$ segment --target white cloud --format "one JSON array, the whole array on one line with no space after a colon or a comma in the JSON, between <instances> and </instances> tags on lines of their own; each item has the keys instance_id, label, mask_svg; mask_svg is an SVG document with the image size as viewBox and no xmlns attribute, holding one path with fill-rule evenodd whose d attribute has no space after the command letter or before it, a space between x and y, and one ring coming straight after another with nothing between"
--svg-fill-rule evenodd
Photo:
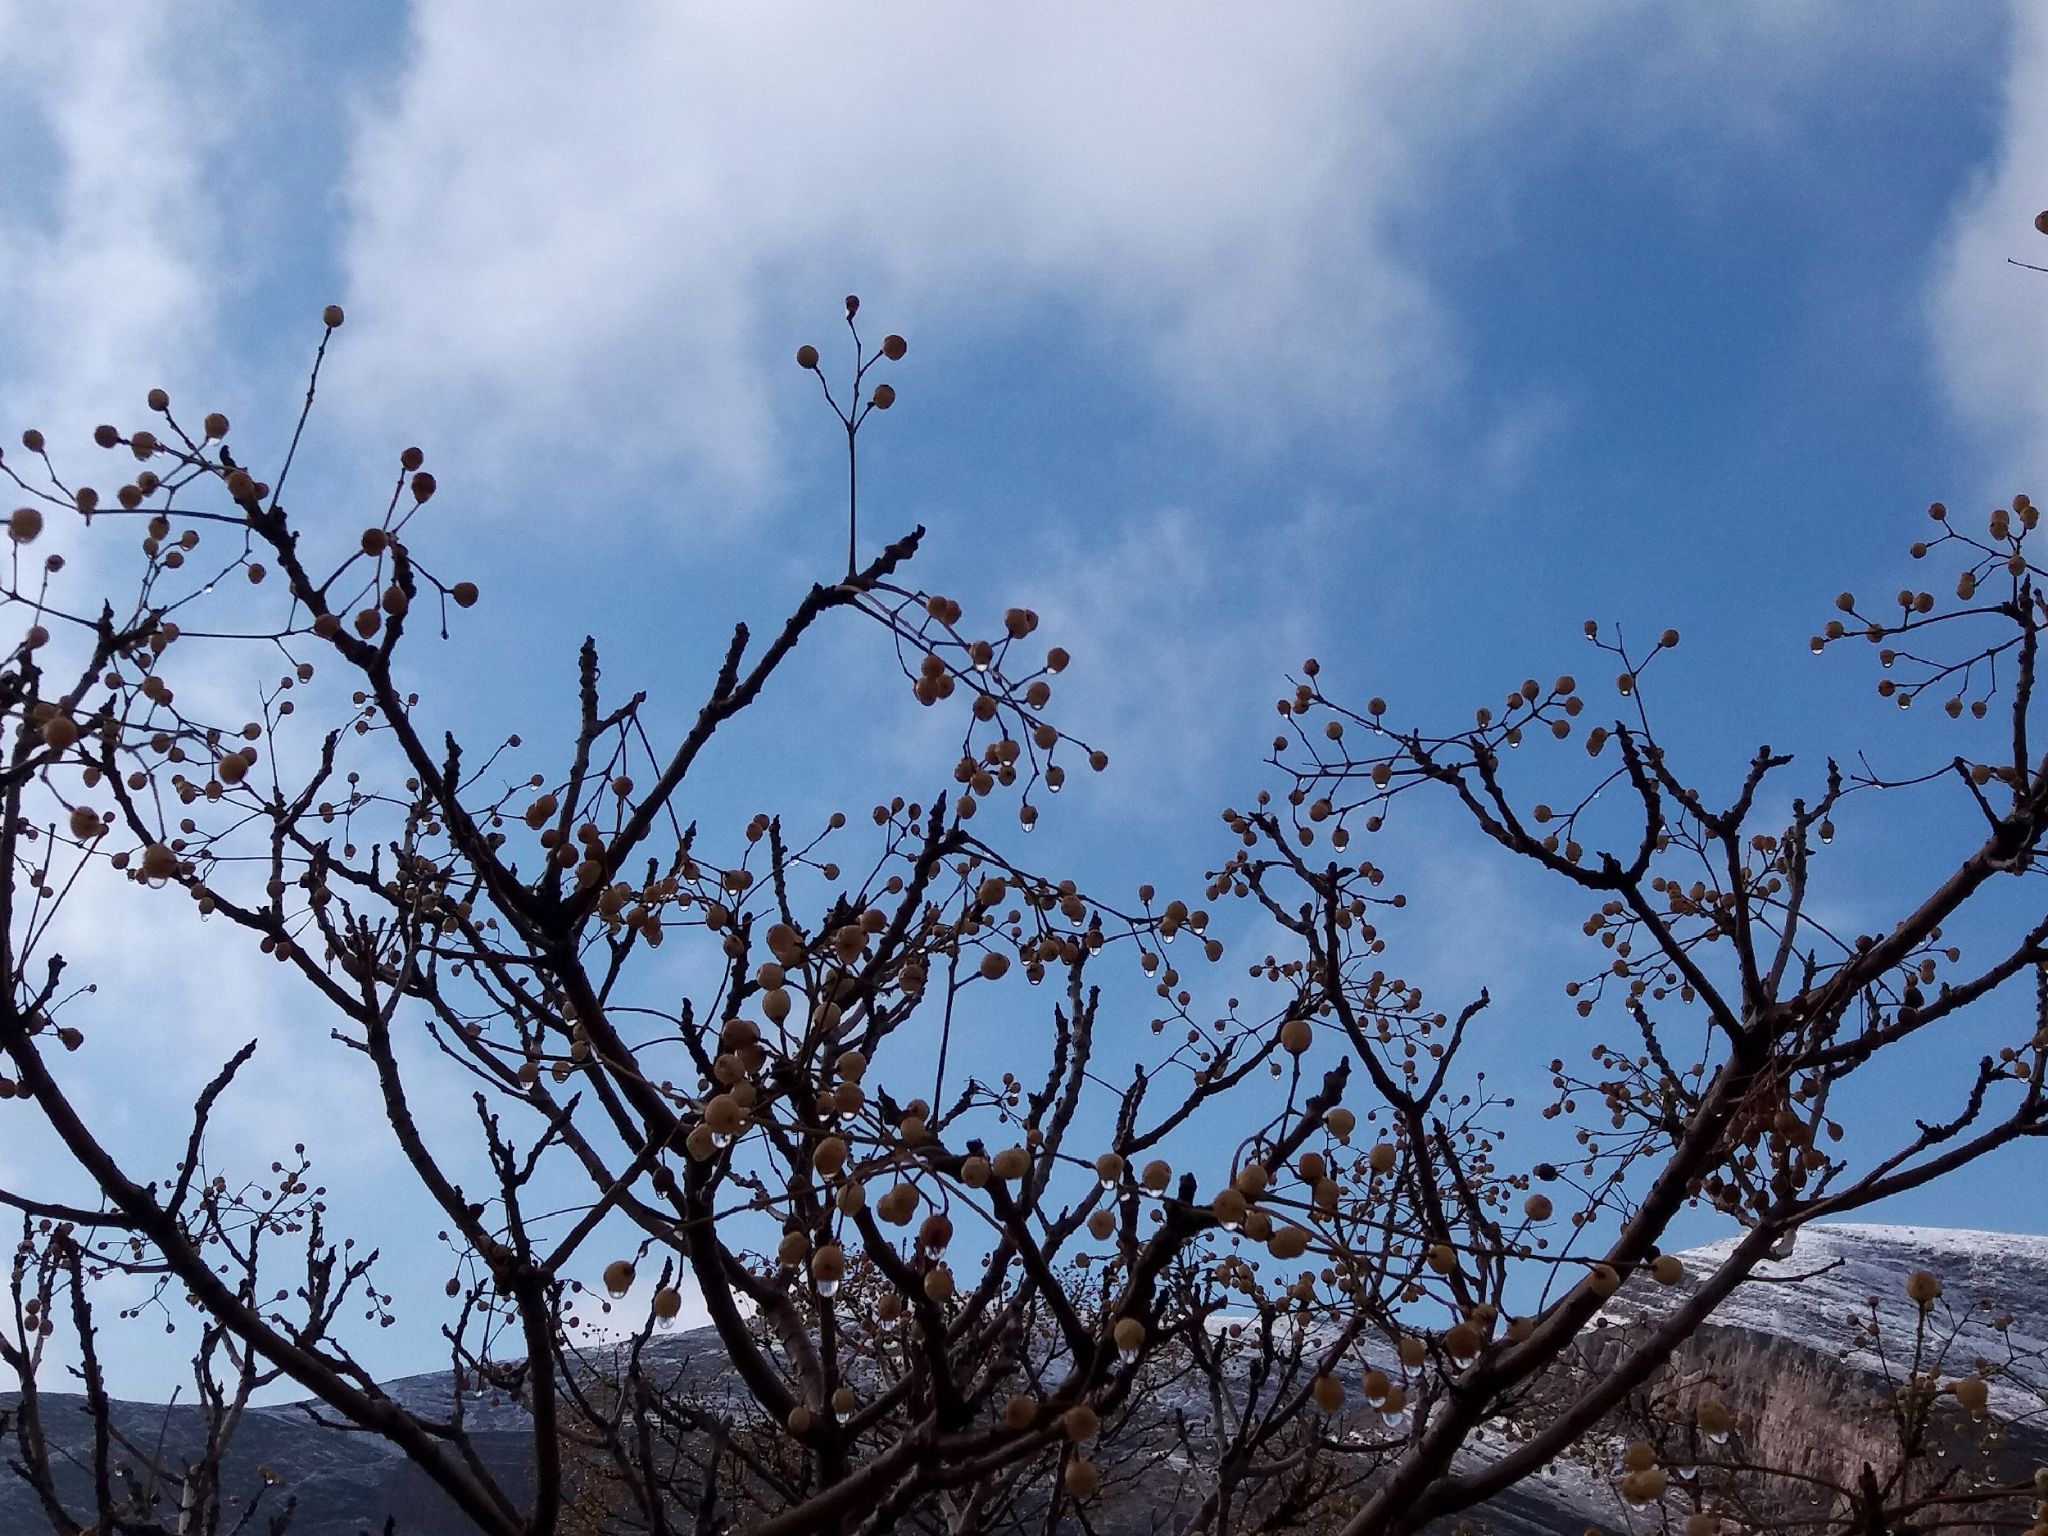
<instances>
[{"instance_id":1,"label":"white cloud","mask_svg":"<svg viewBox=\"0 0 2048 1536\"><path fill-rule=\"evenodd\" d=\"M1513 152L1513 136L1593 130L1596 149L1649 155L1691 186L1711 145L1757 150L1790 132L1834 73L1858 74L1928 42L1933 25L1907 9L1846 35L1823 6L1736 5L1700 18L1646 6L1554 7L1524 24L1493 7L1296 5L1277 15L1218 5L1039 6L1020 14L914 2L887 9L561 6L419 0L402 70L359 102L347 192L352 391L377 424L464 445L459 471L532 481L573 455L577 474L626 467L697 478L691 525L774 492L789 349L832 337L830 296L854 286L878 318L922 341L1059 313L1138 385L1177 403L1220 444L1264 454L1333 432L1366 448L1401 445L1403 427L1435 419L1476 364L1433 282L1429 236L1453 226L1446 186Z\"/></svg>"},{"instance_id":2,"label":"white cloud","mask_svg":"<svg viewBox=\"0 0 2048 1536\"><path fill-rule=\"evenodd\" d=\"M2048 378L2039 363L2048 342L2048 275L2007 264L2009 258L2048 265L2048 243L2032 230L2033 217L2048 204L2048 100L2039 88L2048 68L2048 15L2036 7L2016 6L1997 156L1960 200L1934 280L1928 316L1938 369L1953 408L1989 451L1984 478L1975 490L1999 497L2036 488L2048 446Z\"/></svg>"},{"instance_id":3,"label":"white cloud","mask_svg":"<svg viewBox=\"0 0 2048 1536\"><path fill-rule=\"evenodd\" d=\"M1304 431L1369 428L1436 395L1457 372L1456 351L1417 255L1394 249L1393 220L1427 196L1431 141L1472 131L1535 60L1578 31L1565 25L1503 52L1492 16L1446 8L1300 7L1281 18L1220 7L1040 7L1024 17L926 4L876 11L512 7L432 0L416 7L410 55L390 96L361 103L346 253L357 363L382 411L507 460L542 439L594 460L691 467L744 497L772 480L774 417L790 343L831 340L829 296L854 284L888 323L911 333L1010 320L1025 302L1052 301L1221 436L1268 450Z\"/></svg>"},{"instance_id":4,"label":"white cloud","mask_svg":"<svg viewBox=\"0 0 2048 1536\"><path fill-rule=\"evenodd\" d=\"M168 10L88 4L56 8L16 4L0 6L0 91L11 97L25 136L17 145L23 194L0 211L0 350L10 361L0 392L0 415L13 429L40 424L55 442L92 424L117 403L139 408L141 392L175 360L187 363L211 331L223 209L209 183L213 158L236 117L231 94L203 103L193 98L190 72L181 88L174 69L215 6Z\"/></svg>"}]
</instances>

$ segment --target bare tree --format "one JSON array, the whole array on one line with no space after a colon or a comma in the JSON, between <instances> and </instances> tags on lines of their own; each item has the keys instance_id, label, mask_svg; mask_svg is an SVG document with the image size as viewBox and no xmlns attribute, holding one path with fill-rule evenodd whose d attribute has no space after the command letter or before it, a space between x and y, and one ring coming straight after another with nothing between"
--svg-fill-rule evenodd
<instances>
[{"instance_id":1,"label":"bare tree","mask_svg":"<svg viewBox=\"0 0 2048 1536\"><path fill-rule=\"evenodd\" d=\"M847 299L852 388L841 398L804 347L848 443L849 570L807 592L762 645L738 626L688 727L659 742L642 693L607 694L594 638L577 658L578 728L557 747L461 744L400 676L400 652L480 599L437 567L422 530L437 481L407 448L380 516L346 538L285 508L297 430L267 483L231 449L224 417L189 422L152 390L149 427L97 434L133 477L109 499L68 480L34 431L0 465L21 493L4 601L27 621L0 674L5 731L0 1116L38 1116L98 1198L74 1207L0 1190L27 1221L4 1357L21 1380L17 1458L56 1529L220 1529L222 1448L252 1390L288 1380L323 1418L391 1444L484 1533L1090 1529L1106 1493L1138 1489L1164 1529L1402 1533L1466 1513L1636 1417L1719 1306L1808 1222L1870 1206L2042 1132L2048 926L2036 895L2048 780L2030 736L2042 600L2025 497L1973 532L1947 520L1915 555L1950 567L1954 601L1911 589L1878 611L1845 594L1815 649L1868 636L1891 700L1944 707L1967 743L1927 773L1828 766L1778 818L1760 808L1791 760L1762 747L1731 793L1700 790L1666 757L1645 700L1657 659L1586 627L1619 671L1620 718L1593 725L1576 679L1527 683L1459 731L1396 728L1384 704L1345 705L1311 662L1281 704L1280 790L1225 816L1236 843L1202 899L1252 902L1272 933L1245 1000L1198 976L1224 957L1206 909L1144 888L1126 904L1033 868L985 825L1000 812L1028 831L1071 769L1108 763L1050 712L1065 656L1023 608L971 626L958 603L909 579L922 531L864 551L856 509L859 434L896 397L877 370L907 355L900 336L869 352ZM153 1169L124 1165L86 1114L60 1055L87 1042L56 940L65 907L119 877L161 890L167 926L205 914L241 930L318 1005L343 1059L375 1084L425 1222L448 1234L446 1413L396 1402L348 1349L342 1299L381 1307L373 1259L328 1238L303 1156L258 1185L205 1174L208 1119L259 1042L227 1061ZM1389 965L1378 926L1404 899L1355 844L1419 794L1454 802L1501 855L1539 867L1592 908L1575 1015L1625 1023L1627 1048L1582 1039L1555 1061L1551 1118L1578 1127L1573 1161L1520 1166L1505 1153L1512 1106L1466 1070L1487 995L1439 1011ZM690 819L692 778L815 629L840 622L879 627L918 703L964 716L949 782L874 807L871 829L758 815L729 836ZM67 1508L36 1411L40 1346L66 1297L94 1401L92 1282L117 1271L151 1276L205 1319L199 1390L220 1433L182 1463L133 1445L117 1479L103 1410L89 1508ZM1870 935L1831 932L1809 901L1836 820L1944 791L1974 805L1983 833ZM2008 1043L1946 1076L1921 1071L1895 1141L1852 1157L1833 1117L1883 1060L1966 1015L1991 1017ZM955 1017L1019 976L1045 987L1042 1029L990 1080L953 1060ZM52 518L94 540L141 531L140 572L118 604L67 600L61 560L31 557ZM281 658L243 719L202 719L174 680L237 655ZM1569 804L1527 804L1504 754L1524 741L1591 755ZM1120 1073L1133 1030L1105 1016L1104 969L1128 960L1156 998L1150 1059ZM1697 1274L1663 1249L1674 1218L1704 1204L1745 1229L1723 1263ZM531 1459L515 1477L481 1453L469 1416L493 1392L520 1404ZM1825 1517L1841 1530L1926 1524L1902 1474L1878 1504L1845 1492ZM701 1296L720 1373L714 1386L655 1336ZM471 1086L461 1115L420 1112L420 1050ZM678 1005L649 951L687 945L711 981ZM647 1297L644 1327L600 1344L586 1326L623 1296ZM1680 1508L1655 1455L1621 1490L1647 1510ZM1662 1309L1608 1329L1622 1287L1669 1287Z\"/></svg>"}]
</instances>

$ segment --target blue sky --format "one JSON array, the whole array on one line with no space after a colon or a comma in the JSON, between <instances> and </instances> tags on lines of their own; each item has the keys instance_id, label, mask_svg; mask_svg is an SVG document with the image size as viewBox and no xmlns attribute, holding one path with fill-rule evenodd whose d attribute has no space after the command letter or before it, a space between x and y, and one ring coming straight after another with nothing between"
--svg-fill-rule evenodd
<instances>
[{"instance_id":1,"label":"blue sky","mask_svg":"<svg viewBox=\"0 0 2048 1536\"><path fill-rule=\"evenodd\" d=\"M1930 498L1969 508L2033 488L2048 438L2048 279L2005 264L2048 254L2030 219L2048 200L2048 28L2027 8L1815 4L1294 7L1260 16L1228 6L573 7L427 0L354 6L0 4L0 422L73 435L136 412L149 385L229 411L249 444L287 424L326 300L350 313L328 366L298 513L350 523L407 442L424 444L440 476L434 543L488 598L462 634L414 663L455 723L538 738L568 718L575 642L595 632L617 685L649 687L677 721L692 708L733 619L765 623L832 566L841 519L834 428L789 357L806 340L837 357L839 295L910 340L895 411L867 438L866 526L931 527L922 579L982 612L1023 601L1075 655L1062 717L1117 764L1049 809L1032 852L1099 887L1193 889L1226 851L1216 811L1275 783L1259 765L1285 672L1313 653L1338 692L1445 725L1522 679L1586 667L1581 619L1684 631L1659 706L1675 746L1711 784L1765 740L1819 759L1866 741L1906 758L1920 739L1874 700L1863 658L1804 654L1836 591L1895 589ZM706 822L928 792L948 764L942 732L893 688L874 638L843 629L810 649L700 792ZM1398 952L1441 1002L1490 984L1503 1025L1485 1049L1509 1086L1572 1038L1552 956L1584 914L1473 843L1417 822L1379 856L1413 896ZM221 1135L252 1158L290 1135L354 1174L342 1213L372 1230L396 1168L345 1123L375 1106L304 1026ZM1835 900L1858 917L1938 863L1968 830L1931 805L1911 825L1843 831ZM152 1070L193 1073L248 1021L290 1014L276 977L222 956ZM2048 1202L2011 1176L1927 1194L1891 1218L2048 1232ZM87 1085L149 1145L124 1060L84 1053ZM135 938L97 956L122 986L157 985L165 958ZM428 1290L439 1262L398 1231L377 1234ZM410 1328L370 1347L383 1367L419 1363ZM0 1139L0 1172L16 1179L43 1154ZM176 1361L137 1350L136 1391Z\"/></svg>"}]
</instances>

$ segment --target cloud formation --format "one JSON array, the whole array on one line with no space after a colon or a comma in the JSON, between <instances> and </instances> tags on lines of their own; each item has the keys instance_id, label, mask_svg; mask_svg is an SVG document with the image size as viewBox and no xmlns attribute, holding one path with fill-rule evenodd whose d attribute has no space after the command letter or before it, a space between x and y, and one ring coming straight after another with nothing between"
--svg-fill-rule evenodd
<instances>
[{"instance_id":1,"label":"cloud formation","mask_svg":"<svg viewBox=\"0 0 2048 1536\"><path fill-rule=\"evenodd\" d=\"M408 366L363 365L393 416L486 431L499 455L540 434L594 457L690 466L744 498L773 480L774 413L765 358L781 365L792 315L813 326L818 295L855 280L908 326L927 330L936 311L1006 324L1032 303L1064 305L1133 371L1223 438L1257 452L1311 431L1372 429L1446 387L1457 355L1418 254L1398 248L1398 216L1428 193L1434 143L1473 130L1530 66L1576 33L1568 24L1504 58L1491 20L1452 8L1298 7L1282 23L1225 7L1056 7L1013 17L927 4L880 12L497 7L474 0L428 0L416 7L406 65L387 97L363 104L348 190L346 264L361 350Z\"/></svg>"},{"instance_id":2,"label":"cloud formation","mask_svg":"<svg viewBox=\"0 0 2048 1536\"><path fill-rule=\"evenodd\" d=\"M21 178L0 210L0 351L10 362L0 386L0 417L17 431L32 418L57 443L90 426L118 401L132 403L175 362L189 364L211 336L217 306L213 272L221 254L221 207L211 182L224 137L236 118L230 94L202 113L169 67L216 7L190 6L181 17L160 9L10 5L0 9L0 92L12 101Z\"/></svg>"},{"instance_id":3,"label":"cloud formation","mask_svg":"<svg viewBox=\"0 0 2048 1536\"><path fill-rule=\"evenodd\" d=\"M2040 361L2048 344L2048 274L2009 265L2009 257L2048 266L2048 243L2032 231L2032 220L2048 203L2048 101L2039 88L2048 66L2048 13L2021 5L2012 11L2013 34L1995 158L1960 197L1930 292L1928 319L1934 356L1950 405L1987 452L1977 490L1998 497L2033 488L2048 448L2048 380Z\"/></svg>"}]
</instances>

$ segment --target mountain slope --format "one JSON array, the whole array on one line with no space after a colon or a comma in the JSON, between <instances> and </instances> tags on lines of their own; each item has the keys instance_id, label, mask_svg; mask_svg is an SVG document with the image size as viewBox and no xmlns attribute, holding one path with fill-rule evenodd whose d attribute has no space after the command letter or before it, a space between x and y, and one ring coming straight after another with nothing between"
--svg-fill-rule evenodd
<instances>
[{"instance_id":1,"label":"mountain slope","mask_svg":"<svg viewBox=\"0 0 2048 1536\"><path fill-rule=\"evenodd\" d=\"M1685 1354L1684 1369L1711 1372L1743 1415L1751 1449L1774 1464L1850 1476L1887 1432L1884 1379L1910 1348L1919 1314L1905 1294L1906 1276L1918 1268L1934 1271L1947 1287L1941 1319L1959 1318L1952 1360L2048 1346L2048 1237L1897 1226L1834 1225L1809 1229L1791 1256L1768 1264L1726 1304ZM404 1536L464 1536L471 1528L409 1464L378 1440L317 1425L303 1404L250 1409L229 1458L228 1486L254 1491L267 1467L282 1484L264 1493L265 1513L296 1497L292 1536L348 1536L381 1531L389 1515ZM1566 1460L1480 1512L1499 1536L1576 1536L1591 1523L1614 1528L1622 1515L1607 1475L1597 1467ZM486 1463L516 1489L525 1486L529 1461L522 1411L503 1400L483 1396L465 1403L465 1413ZM115 1422L138 1443L185 1452L197 1444L204 1422L194 1407L120 1403ZM75 1510L85 1509L88 1426L79 1397L46 1392L41 1405L52 1434L75 1458L64 1479ZM655 1358L705 1392L721 1391L725 1380L715 1342L703 1331L656 1340ZM2033 1415L2011 1431L2009 1450L2016 1465L2048 1456L2039 1400L2000 1388L2001 1412ZM389 1394L415 1411L444 1416L453 1406L445 1372L390 1382ZM24 1483L0 1472L0 1531L30 1533L46 1527ZM1105 1509L1101 1529L1140 1528L1160 1511L1145 1494L1132 1491L1128 1509ZM1668 1294L1631 1284L1615 1301L1616 1323L1668 1303ZM1688 1273L1702 1273L1732 1245L1724 1241L1685 1254ZM1869 1318L1874 1297L1879 1329L1858 1336L1852 1322ZM1482 1460L1500 1448L1481 1442L1471 1455ZM0 1412L13 1409L15 1398L0 1394ZM2004 1331L1995 1326L2007 1312L2017 1320Z\"/></svg>"}]
</instances>

